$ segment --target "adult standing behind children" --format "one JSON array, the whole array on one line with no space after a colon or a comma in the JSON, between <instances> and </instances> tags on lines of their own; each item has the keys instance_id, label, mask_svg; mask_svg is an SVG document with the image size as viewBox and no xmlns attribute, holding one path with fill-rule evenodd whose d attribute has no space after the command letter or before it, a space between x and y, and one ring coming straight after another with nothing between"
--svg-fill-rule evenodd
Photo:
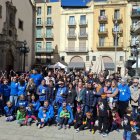
<instances>
[{"instance_id":1,"label":"adult standing behind children","mask_svg":"<svg viewBox=\"0 0 140 140\"><path fill-rule=\"evenodd\" d=\"M137 115L138 109L138 101L140 94L140 88L138 87L139 81L136 77L135 79L134 77L132 86L130 86L131 98L132 113L133 120L134 118L135 120Z\"/></svg>"},{"instance_id":2,"label":"adult standing behind children","mask_svg":"<svg viewBox=\"0 0 140 140\"><path fill-rule=\"evenodd\" d=\"M124 78L121 79L121 84L118 86L119 92L118 104L119 114L121 118L123 117L126 112L126 107L127 109L130 98L130 90L127 84L127 80Z\"/></svg>"}]
</instances>

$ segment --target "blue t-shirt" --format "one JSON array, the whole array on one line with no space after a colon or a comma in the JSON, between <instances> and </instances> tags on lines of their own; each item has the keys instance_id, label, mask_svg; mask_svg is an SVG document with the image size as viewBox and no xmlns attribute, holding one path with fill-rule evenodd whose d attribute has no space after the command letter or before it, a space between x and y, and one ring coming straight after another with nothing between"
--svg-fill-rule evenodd
<instances>
[{"instance_id":1,"label":"blue t-shirt","mask_svg":"<svg viewBox=\"0 0 140 140\"><path fill-rule=\"evenodd\" d=\"M18 86L18 96L23 95L27 94L26 93L26 84L22 85L22 87L19 83Z\"/></svg>"},{"instance_id":2,"label":"blue t-shirt","mask_svg":"<svg viewBox=\"0 0 140 140\"><path fill-rule=\"evenodd\" d=\"M2 86L2 90L3 96L10 96L10 90L11 90L9 85L7 85L3 84Z\"/></svg>"},{"instance_id":3,"label":"blue t-shirt","mask_svg":"<svg viewBox=\"0 0 140 140\"><path fill-rule=\"evenodd\" d=\"M48 89L47 86L40 85L38 88L39 96L39 101L45 101L47 98Z\"/></svg>"},{"instance_id":4,"label":"blue t-shirt","mask_svg":"<svg viewBox=\"0 0 140 140\"><path fill-rule=\"evenodd\" d=\"M30 77L31 78L33 79L35 84L37 85L35 86L39 86L40 85L42 80L43 80L43 76L40 74L31 74Z\"/></svg>"},{"instance_id":5,"label":"blue t-shirt","mask_svg":"<svg viewBox=\"0 0 140 140\"><path fill-rule=\"evenodd\" d=\"M18 94L18 83L16 82L11 82L11 87L10 85L11 89L10 95L13 96L17 96Z\"/></svg>"}]
</instances>

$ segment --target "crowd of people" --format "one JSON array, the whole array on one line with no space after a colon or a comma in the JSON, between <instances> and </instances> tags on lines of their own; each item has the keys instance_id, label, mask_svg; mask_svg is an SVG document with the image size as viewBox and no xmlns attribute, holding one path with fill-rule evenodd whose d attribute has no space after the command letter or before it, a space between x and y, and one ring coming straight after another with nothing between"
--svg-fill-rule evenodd
<instances>
[{"instance_id":1,"label":"crowd of people","mask_svg":"<svg viewBox=\"0 0 140 140\"><path fill-rule=\"evenodd\" d=\"M76 132L82 131L88 129L94 134L96 130L97 132L104 137L108 135L111 131L118 131L118 134L120 129L124 129L123 138L125 140L130 140L133 131L137 133L137 139L140 140L140 91L139 80L137 77L131 78L121 77L120 74L116 73L109 75L104 72L98 74L91 72L81 71L83 70L66 72L63 69L49 70L46 69L44 72L39 72L39 69L35 69L25 74L20 75L15 73L8 78L1 76L0 81L0 116L4 115L7 122L15 121L16 119L19 126L31 125L35 122L38 128L42 128L46 126L56 125L60 131L61 128L68 129L73 126Z\"/></svg>"}]
</instances>

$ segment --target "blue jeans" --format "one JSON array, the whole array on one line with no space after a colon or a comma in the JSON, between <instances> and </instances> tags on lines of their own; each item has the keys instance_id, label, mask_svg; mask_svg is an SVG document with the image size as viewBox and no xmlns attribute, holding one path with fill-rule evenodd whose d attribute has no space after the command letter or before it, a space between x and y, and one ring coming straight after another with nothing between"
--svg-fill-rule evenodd
<instances>
[{"instance_id":1,"label":"blue jeans","mask_svg":"<svg viewBox=\"0 0 140 140\"><path fill-rule=\"evenodd\" d=\"M124 140L131 140L131 136L132 132L130 131L128 131L124 130L123 136Z\"/></svg>"},{"instance_id":2,"label":"blue jeans","mask_svg":"<svg viewBox=\"0 0 140 140\"><path fill-rule=\"evenodd\" d=\"M93 113L93 107L91 107L87 105L85 105L84 108L84 114L85 116L87 112L89 112Z\"/></svg>"},{"instance_id":3,"label":"blue jeans","mask_svg":"<svg viewBox=\"0 0 140 140\"><path fill-rule=\"evenodd\" d=\"M137 115L138 106L132 106L132 115L133 119L136 119Z\"/></svg>"},{"instance_id":4,"label":"blue jeans","mask_svg":"<svg viewBox=\"0 0 140 140\"><path fill-rule=\"evenodd\" d=\"M10 102L14 103L12 104L15 105L16 107L17 103L18 96L10 96Z\"/></svg>"}]
</instances>

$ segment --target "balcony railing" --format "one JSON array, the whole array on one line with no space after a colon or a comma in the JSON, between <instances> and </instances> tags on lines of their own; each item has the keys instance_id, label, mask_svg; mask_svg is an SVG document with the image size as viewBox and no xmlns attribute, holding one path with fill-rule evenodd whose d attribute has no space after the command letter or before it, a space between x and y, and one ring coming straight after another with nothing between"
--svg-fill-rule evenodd
<instances>
[{"instance_id":1,"label":"balcony railing","mask_svg":"<svg viewBox=\"0 0 140 140\"><path fill-rule=\"evenodd\" d=\"M69 46L68 49L67 47L65 51L70 53L77 52L81 53L88 52L88 48L86 47L77 47Z\"/></svg>"},{"instance_id":2,"label":"balcony railing","mask_svg":"<svg viewBox=\"0 0 140 140\"><path fill-rule=\"evenodd\" d=\"M106 29L99 29L98 32L99 35L107 35L108 33L108 29L104 28Z\"/></svg>"},{"instance_id":3,"label":"balcony railing","mask_svg":"<svg viewBox=\"0 0 140 140\"><path fill-rule=\"evenodd\" d=\"M41 39L39 38L43 38L43 35L36 35L36 38Z\"/></svg>"},{"instance_id":4,"label":"balcony railing","mask_svg":"<svg viewBox=\"0 0 140 140\"><path fill-rule=\"evenodd\" d=\"M123 34L123 29L121 28L115 29L117 28L112 28L112 32L114 36L115 35L117 31L117 34Z\"/></svg>"},{"instance_id":5,"label":"balcony railing","mask_svg":"<svg viewBox=\"0 0 140 140\"><path fill-rule=\"evenodd\" d=\"M114 16L112 17L114 24L117 20L117 23L120 22L118 23L122 22L122 16L121 15L119 16Z\"/></svg>"},{"instance_id":6,"label":"balcony railing","mask_svg":"<svg viewBox=\"0 0 140 140\"><path fill-rule=\"evenodd\" d=\"M76 33L68 33L67 36L68 39L76 39L77 36Z\"/></svg>"},{"instance_id":7,"label":"balcony railing","mask_svg":"<svg viewBox=\"0 0 140 140\"><path fill-rule=\"evenodd\" d=\"M51 27L53 26L53 22L51 21L52 22L47 22L46 20L46 26Z\"/></svg>"},{"instance_id":8,"label":"balcony railing","mask_svg":"<svg viewBox=\"0 0 140 140\"><path fill-rule=\"evenodd\" d=\"M86 21L81 21L83 20L79 21L79 26L87 26L88 25L88 21L84 20Z\"/></svg>"},{"instance_id":9,"label":"balcony railing","mask_svg":"<svg viewBox=\"0 0 140 140\"><path fill-rule=\"evenodd\" d=\"M103 15L105 16L99 16L98 19L100 23L106 23L108 20L107 16Z\"/></svg>"},{"instance_id":10,"label":"balcony railing","mask_svg":"<svg viewBox=\"0 0 140 140\"><path fill-rule=\"evenodd\" d=\"M36 23L36 26L43 26L43 25L42 21L41 23Z\"/></svg>"},{"instance_id":11,"label":"balcony railing","mask_svg":"<svg viewBox=\"0 0 140 140\"><path fill-rule=\"evenodd\" d=\"M53 33L49 34L46 34L45 38L49 39L53 39L54 37Z\"/></svg>"},{"instance_id":12,"label":"balcony railing","mask_svg":"<svg viewBox=\"0 0 140 140\"><path fill-rule=\"evenodd\" d=\"M140 18L140 11L134 10L132 9L131 17L138 18Z\"/></svg>"},{"instance_id":13,"label":"balcony railing","mask_svg":"<svg viewBox=\"0 0 140 140\"><path fill-rule=\"evenodd\" d=\"M68 22L68 26L76 26L76 21L70 22L69 20Z\"/></svg>"},{"instance_id":14,"label":"balcony railing","mask_svg":"<svg viewBox=\"0 0 140 140\"><path fill-rule=\"evenodd\" d=\"M36 52L39 53L52 53L53 52L53 48L36 48Z\"/></svg>"},{"instance_id":15,"label":"balcony railing","mask_svg":"<svg viewBox=\"0 0 140 140\"><path fill-rule=\"evenodd\" d=\"M88 38L88 34L86 33L81 33L83 34L79 33L78 37L81 38Z\"/></svg>"},{"instance_id":16,"label":"balcony railing","mask_svg":"<svg viewBox=\"0 0 140 140\"><path fill-rule=\"evenodd\" d=\"M100 48L109 49L115 49L115 46L113 42L105 42L103 43L104 42L97 44L97 48L100 49ZM123 48L123 42L119 42L117 45L117 48Z\"/></svg>"}]
</instances>

